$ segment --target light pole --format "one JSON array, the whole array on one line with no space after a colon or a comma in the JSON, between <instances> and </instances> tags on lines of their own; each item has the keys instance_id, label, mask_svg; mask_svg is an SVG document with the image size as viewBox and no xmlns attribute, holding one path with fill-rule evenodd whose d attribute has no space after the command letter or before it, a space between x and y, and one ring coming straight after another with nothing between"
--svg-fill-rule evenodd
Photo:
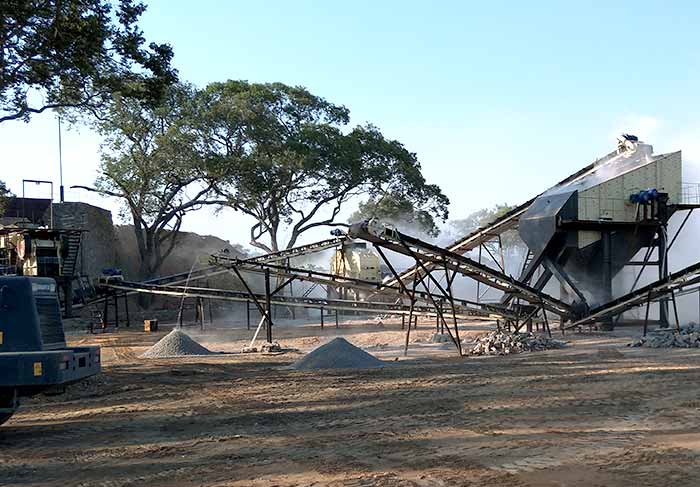
<instances>
[{"instance_id":1,"label":"light pole","mask_svg":"<svg viewBox=\"0 0 700 487\"><path fill-rule=\"evenodd\" d=\"M61 125L61 119L58 115L58 139L59 161L59 177L60 181L59 192L60 203L64 203L64 192L63 177L62 154L62 148Z\"/></svg>"}]
</instances>

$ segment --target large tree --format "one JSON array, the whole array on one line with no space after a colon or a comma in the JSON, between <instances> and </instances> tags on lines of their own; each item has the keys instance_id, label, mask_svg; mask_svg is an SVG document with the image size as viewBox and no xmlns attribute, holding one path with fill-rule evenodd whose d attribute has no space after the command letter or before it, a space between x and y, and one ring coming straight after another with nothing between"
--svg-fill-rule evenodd
<instances>
[{"instance_id":1,"label":"large tree","mask_svg":"<svg viewBox=\"0 0 700 487\"><path fill-rule=\"evenodd\" d=\"M140 279L148 279L156 276L163 262L174 249L184 216L188 213L218 202L212 199L213 185L204 172L204 161L190 124L193 113L194 88L177 84L169 90L160 106L154 109L147 108L133 99L117 97L96 126L104 139L101 149L101 173L94 188L83 188L123 200L123 217L132 221L140 258Z\"/></svg>"},{"instance_id":2,"label":"large tree","mask_svg":"<svg viewBox=\"0 0 700 487\"><path fill-rule=\"evenodd\" d=\"M62 109L97 110L110 100L113 93L117 92L151 105L156 105L168 86L176 81L177 74L170 64L173 53L170 45L151 43L147 45L137 22L145 9L144 3L133 0L119 0L114 8L108 0L1 0L0 5L0 123L11 120L29 120L31 115L52 108Z\"/></svg>"},{"instance_id":3,"label":"large tree","mask_svg":"<svg viewBox=\"0 0 700 487\"><path fill-rule=\"evenodd\" d=\"M326 226L348 226L338 220L345 205L354 198L370 195L378 199L385 194L408 201L442 219L446 218L448 201L437 186L426 183L416 156L397 141L386 139L377 128L370 125L344 130L349 121L349 112L345 107L333 104L301 87L292 87L280 83L266 84L252 84L241 80L210 84L201 94L202 124L199 129L208 155L209 168L221 182L216 187L231 207L253 217L256 223L250 228L250 244L267 252L293 247L302 234L314 228Z\"/></svg>"}]
</instances>

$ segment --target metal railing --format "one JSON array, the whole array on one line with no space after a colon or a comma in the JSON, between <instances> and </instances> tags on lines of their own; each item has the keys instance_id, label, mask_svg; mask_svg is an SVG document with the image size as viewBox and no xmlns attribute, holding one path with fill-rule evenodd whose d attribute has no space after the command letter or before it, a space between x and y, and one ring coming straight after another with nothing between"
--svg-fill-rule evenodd
<instances>
[{"instance_id":1,"label":"metal railing","mask_svg":"<svg viewBox=\"0 0 700 487\"><path fill-rule=\"evenodd\" d=\"M685 204L700 204L700 183L689 183L683 182L681 189L681 199L680 203Z\"/></svg>"}]
</instances>

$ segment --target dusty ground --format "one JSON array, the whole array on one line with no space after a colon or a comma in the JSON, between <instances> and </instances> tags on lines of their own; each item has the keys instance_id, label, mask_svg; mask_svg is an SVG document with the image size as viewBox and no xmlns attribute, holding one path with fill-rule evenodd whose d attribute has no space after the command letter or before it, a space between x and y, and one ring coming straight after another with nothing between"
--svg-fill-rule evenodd
<instances>
[{"instance_id":1,"label":"dusty ground","mask_svg":"<svg viewBox=\"0 0 700 487\"><path fill-rule=\"evenodd\" d=\"M48 486L309 486L425 486L460 485L535 486L693 486L700 485L700 350L654 350L625 348L631 334L566 336L572 345L566 349L504 357L461 358L439 345L415 343L407 360L399 350L404 335L396 326L344 325L338 330L328 325L320 338L318 327L281 326L276 332L281 344L303 350L274 356L233 354L202 358L155 360L138 359L139 354L166 332L151 336L134 330L91 337L75 335L73 342L102 344L104 372L97 378L72 388L65 396L39 397L26 402L18 414L0 430L0 484ZM305 372L284 367L338 332L386 360L400 359L382 370ZM198 339L213 350L237 351L251 332L238 330L202 334ZM432 330L427 323L412 338L424 341ZM485 325L469 325L463 333L483 331Z\"/></svg>"}]
</instances>

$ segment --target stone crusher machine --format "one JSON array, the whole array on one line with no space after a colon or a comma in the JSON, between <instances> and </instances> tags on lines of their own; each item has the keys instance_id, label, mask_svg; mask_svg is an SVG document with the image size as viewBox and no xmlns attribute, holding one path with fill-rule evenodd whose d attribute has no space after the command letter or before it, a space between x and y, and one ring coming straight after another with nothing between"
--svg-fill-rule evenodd
<instances>
[{"instance_id":1,"label":"stone crusher machine","mask_svg":"<svg viewBox=\"0 0 700 487\"><path fill-rule=\"evenodd\" d=\"M331 258L330 265L330 273L334 275L362 280L368 282L381 283L381 272L379 256L371 249L368 250L366 242L359 242L348 239L334 251ZM350 289L346 287L334 287L328 286L328 298L334 298L360 300L366 300L372 293L356 289Z\"/></svg>"},{"instance_id":2,"label":"stone crusher machine","mask_svg":"<svg viewBox=\"0 0 700 487\"><path fill-rule=\"evenodd\" d=\"M100 372L100 347L67 347L58 299L56 281L50 278L9 276L0 276L0 424L6 422L18 408L20 397L30 397L40 393L61 393L66 385L79 381Z\"/></svg>"},{"instance_id":3,"label":"stone crusher machine","mask_svg":"<svg viewBox=\"0 0 700 487\"><path fill-rule=\"evenodd\" d=\"M519 219L519 233L529 250L527 261L519 278L521 282L535 281L532 286L541 290L553 276L560 284L562 300L571 305L575 315L586 316L591 309L613 301L613 278L626 266L657 265L659 280L668 276L667 253L667 223L673 213L682 208L682 164L680 151L655 156L652 146L643 143L634 136L623 134L616 150L595 162L565 183L554 186L536 198ZM658 317L662 324L668 323L668 304L662 300ZM632 260L645 248L643 261ZM537 268L544 269L537 279L533 279ZM654 263L649 260L652 254L658 257ZM602 327L610 327L613 322L607 321ZM509 302L507 295L502 301Z\"/></svg>"}]
</instances>

